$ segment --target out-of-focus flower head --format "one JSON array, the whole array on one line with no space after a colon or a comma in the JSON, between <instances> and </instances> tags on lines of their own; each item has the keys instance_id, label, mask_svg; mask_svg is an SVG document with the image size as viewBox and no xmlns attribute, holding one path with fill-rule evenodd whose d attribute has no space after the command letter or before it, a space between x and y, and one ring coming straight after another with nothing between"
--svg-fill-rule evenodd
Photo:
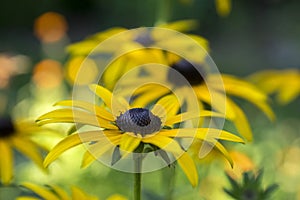
<instances>
[{"instance_id":1,"label":"out-of-focus flower head","mask_svg":"<svg viewBox=\"0 0 300 200\"><path fill-rule=\"evenodd\" d=\"M294 100L299 96L300 92L300 70L298 69L287 69L283 70L266 70L257 72L248 77L251 82L252 82L259 88L265 92L270 95L275 94L276 96L276 101L280 104L284 105L289 103Z\"/></svg>"},{"instance_id":2,"label":"out-of-focus flower head","mask_svg":"<svg viewBox=\"0 0 300 200\"><path fill-rule=\"evenodd\" d=\"M0 150L1 154L0 159L0 175L1 181L5 186L12 182L13 177L14 173L14 150L18 151L22 154L30 159L42 169L43 169L43 163L42 150L45 150L42 144L37 143L33 141L31 137L38 134L42 132L42 128L37 126L34 122L30 122L17 120L12 120L10 116L4 117L0 116Z\"/></svg>"},{"instance_id":3,"label":"out-of-focus flower head","mask_svg":"<svg viewBox=\"0 0 300 200\"><path fill-rule=\"evenodd\" d=\"M219 140L225 140L244 143L242 139L228 132L213 128L180 128L180 123L201 117L222 117L223 115L210 111L202 110L200 113L196 112L185 112L177 114L181 106L175 95L168 95L157 101L151 109L142 105L130 106L125 99L98 85L91 85L90 88L105 104L107 108L83 101L73 100L58 102L57 105L68 107L49 112L39 117L37 121L41 125L51 123L77 123L83 125L89 125L97 128L96 130L80 132L70 135L56 145L47 156L44 163L46 167L52 162L57 159L60 154L73 147L81 144L86 143L88 150L83 157L82 166L87 166L96 159L111 157L111 165L117 165L121 161L130 155L134 157L143 154L142 159L153 152L155 156L158 155L167 166L176 160L189 180L192 186L196 186L198 181L198 174L194 162L184 150L180 140L192 138L196 138L203 141L222 152L232 164L231 160L226 150ZM145 171L155 170L150 167L145 165ZM132 170L130 166L125 168L121 168L121 170L128 171ZM158 158L154 157L153 163Z\"/></svg>"},{"instance_id":4,"label":"out-of-focus flower head","mask_svg":"<svg viewBox=\"0 0 300 200\"><path fill-rule=\"evenodd\" d=\"M100 200L99 198L93 195L90 195L84 192L83 190L76 186L72 186L71 189L71 193L70 195L60 187L55 185L40 186L40 185L35 184L27 182L20 185L25 188L26 188L34 193L40 197L32 196L21 196L16 199L17 200L40 200L38 199L42 198L45 200ZM127 200L127 198L121 195L115 194L107 198L106 200Z\"/></svg>"},{"instance_id":5,"label":"out-of-focus flower head","mask_svg":"<svg viewBox=\"0 0 300 200\"><path fill-rule=\"evenodd\" d=\"M182 21L178 21L166 24L161 24L157 26L160 30L153 28L151 32L147 28L134 31L129 31L124 28L115 27L93 35L82 41L69 45L67 49L70 55L70 59L67 63L67 74L68 80L73 84L76 78L77 78L76 84L81 84L92 83L97 78L97 74L102 73L105 66L98 66L104 63L101 63L101 56L104 60L108 56L121 54L129 49L136 48L140 49L121 56L115 59L113 63L110 64L103 76L105 86L112 89L121 74L124 73L138 64L153 60L151 57L152 52L151 47L154 46L177 46L181 48L188 48L187 44L179 42L174 34L171 38L164 37L162 29L169 29L181 32L193 30L197 25L196 21L192 20L184 20ZM189 34L189 36L206 49L208 49L208 42L202 37L195 35ZM97 48L97 46L106 40L123 32L122 36L115 40L108 41L104 48ZM82 77L82 75L78 81L78 73L85 73L90 79ZM81 67L84 71L79 72L81 65L88 65L87 61L91 67ZM119 72L115 72L116 68L122 68ZM145 48L149 48L149 51L145 51ZM87 56L92 53L93 57Z\"/></svg>"}]
</instances>

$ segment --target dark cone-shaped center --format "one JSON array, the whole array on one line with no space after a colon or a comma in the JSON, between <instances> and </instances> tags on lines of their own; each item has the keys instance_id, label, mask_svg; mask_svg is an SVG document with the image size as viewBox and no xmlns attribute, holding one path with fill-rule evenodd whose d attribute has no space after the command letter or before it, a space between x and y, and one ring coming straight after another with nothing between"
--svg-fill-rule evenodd
<instances>
[{"instance_id":1,"label":"dark cone-shaped center","mask_svg":"<svg viewBox=\"0 0 300 200\"><path fill-rule=\"evenodd\" d=\"M184 59L182 59L177 62L171 65L172 69L169 70L168 75L168 80L175 85L180 86L186 85L187 81L186 83L187 80L192 86L202 84L204 81L205 72L202 65L197 64L193 64ZM182 78L177 76L179 75L172 70L175 70L181 74L186 80L184 81Z\"/></svg>"},{"instance_id":2,"label":"dark cone-shaped center","mask_svg":"<svg viewBox=\"0 0 300 200\"><path fill-rule=\"evenodd\" d=\"M160 118L152 114L148 109L140 108L133 108L120 115L116 120L116 124L122 131L127 132L132 132L136 134L141 134L143 137L147 134L155 133L161 129L161 122Z\"/></svg>"},{"instance_id":3,"label":"dark cone-shaped center","mask_svg":"<svg viewBox=\"0 0 300 200\"><path fill-rule=\"evenodd\" d=\"M0 138L7 137L8 137L14 134L15 130L12 120L10 117L0 117Z\"/></svg>"}]
</instances>

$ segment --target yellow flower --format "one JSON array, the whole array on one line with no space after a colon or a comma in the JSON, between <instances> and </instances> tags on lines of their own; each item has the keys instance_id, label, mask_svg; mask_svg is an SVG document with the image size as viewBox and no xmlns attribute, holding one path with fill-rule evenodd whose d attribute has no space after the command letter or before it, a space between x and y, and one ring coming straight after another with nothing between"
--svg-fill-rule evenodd
<instances>
[{"instance_id":1,"label":"yellow flower","mask_svg":"<svg viewBox=\"0 0 300 200\"><path fill-rule=\"evenodd\" d=\"M225 17L229 15L231 10L231 0L215 0L216 8L218 15L222 16L220 17Z\"/></svg>"},{"instance_id":2,"label":"yellow flower","mask_svg":"<svg viewBox=\"0 0 300 200\"><path fill-rule=\"evenodd\" d=\"M85 131L68 136L56 145L50 152L45 159L44 164L46 167L52 162L57 159L60 154L73 147L81 144L86 143L88 148L82 160L82 166L85 167L106 153L113 150L112 157L112 165L133 153L145 153L150 152L160 156L169 166L172 162L169 158L168 154L175 158L192 185L196 187L198 180L198 175L195 165L193 161L183 148L180 139L189 138L196 138L204 141L208 144L212 145L226 156L228 154L226 150L219 140L225 140L244 143L241 138L225 131L212 128L181 128L177 125L185 121L201 117L223 117L219 113L203 110L200 113L196 112L188 112L177 114L180 107L179 103L174 95L168 95L162 98L150 109L143 107L137 105L133 107L129 105L125 99L112 93L104 87L95 84L89 87L103 101L109 110L97 105L88 102L76 100L70 100L58 102L57 105L69 107L52 111L43 115L37 120L40 125L51 123L64 122L70 123L74 122L83 125L90 125L98 128L95 130Z\"/></svg>"},{"instance_id":3,"label":"yellow flower","mask_svg":"<svg viewBox=\"0 0 300 200\"><path fill-rule=\"evenodd\" d=\"M100 199L95 196L86 194L86 193L79 188L75 186L71 187L71 195L70 195L61 188L55 185L49 185L46 187L41 186L31 183L27 182L22 184L22 186L30 190L40 197L44 200L98 200ZM107 198L107 200L126 200L128 199L120 195L115 194ZM27 196L22 196L17 198L17 200L39 200L41 199L37 197Z\"/></svg>"},{"instance_id":4,"label":"yellow flower","mask_svg":"<svg viewBox=\"0 0 300 200\"><path fill-rule=\"evenodd\" d=\"M171 46L186 50L190 49L190 44L182 40L179 40L181 36L173 33L178 31L183 32L189 31L196 28L196 22L193 20L183 20L152 27L147 27L128 30L124 28L115 27L96 34L87 38L84 40L68 46L67 50L70 54L70 58L67 62L67 76L71 83L82 84L93 83L99 74L104 71L102 83L111 90L121 74L136 66L136 64L146 63L149 61L154 60L150 57L155 56L155 52L151 51L150 48L157 47L165 49ZM188 34L197 44L208 50L208 44L207 40L200 36L192 34ZM105 69L105 64L110 56L115 56L115 60ZM174 30L171 33L163 30ZM144 51L145 47L150 51ZM96 63L100 63L98 69ZM85 76L77 76L81 74L85 74ZM136 51L129 52L134 49Z\"/></svg>"},{"instance_id":5,"label":"yellow flower","mask_svg":"<svg viewBox=\"0 0 300 200\"><path fill-rule=\"evenodd\" d=\"M287 69L285 70L266 70L255 73L249 77L249 80L253 82L256 86L268 94L276 94L276 101L283 105L287 104L295 99L299 96L300 92L300 71L297 69Z\"/></svg>"},{"instance_id":6,"label":"yellow flower","mask_svg":"<svg viewBox=\"0 0 300 200\"><path fill-rule=\"evenodd\" d=\"M5 185L9 184L12 180L13 176L14 160L14 155L13 151L16 150L30 159L36 164L43 169L43 159L40 150L44 148L39 144L35 142L30 137L37 134L42 130L34 123L22 121L14 121L9 117L0 117L0 150L1 154L0 159L0 174L1 182Z\"/></svg>"},{"instance_id":7,"label":"yellow flower","mask_svg":"<svg viewBox=\"0 0 300 200\"><path fill-rule=\"evenodd\" d=\"M207 104L211 106L213 110L216 110L221 113L225 114L226 118L233 122L239 133L249 141L252 141L252 131L245 113L233 99L232 97L238 97L250 102L260 109L272 120L275 118L272 110L268 104L268 96L255 86L249 82L231 75L209 72L209 70L205 59L194 61L193 59L187 60L170 53L166 54L165 52L156 49L157 59L154 57L153 63L159 63L169 67L169 69L165 68L159 68L152 64L149 66L145 66L142 70L146 71L143 76L127 78L122 84L126 88L134 87L145 84L145 85L137 89L134 94L137 96L133 101L133 105L136 103L144 106L156 99L170 93L168 88L172 88L171 91L177 94L181 94L183 98L187 101L192 98L194 94L187 92L187 88L193 88L202 108ZM181 75L185 80L180 80ZM157 84L155 83L163 83L163 85ZM151 83L155 81L152 85Z\"/></svg>"}]
</instances>

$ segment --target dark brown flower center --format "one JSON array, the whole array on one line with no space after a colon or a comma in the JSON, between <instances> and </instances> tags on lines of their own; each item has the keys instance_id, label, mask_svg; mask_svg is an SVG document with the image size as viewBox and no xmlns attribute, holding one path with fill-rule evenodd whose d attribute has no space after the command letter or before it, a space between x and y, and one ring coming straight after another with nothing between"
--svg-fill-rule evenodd
<instances>
[{"instance_id":1,"label":"dark brown flower center","mask_svg":"<svg viewBox=\"0 0 300 200\"><path fill-rule=\"evenodd\" d=\"M192 86L201 84L204 82L205 72L203 68L204 67L199 64L193 64L184 59L182 59L177 62L171 65L172 69L171 69L169 70L168 75L168 80L172 83L177 86L181 86L186 85L186 81L188 81ZM172 70L173 69L175 70L181 74L186 80L185 81L181 80L183 79L177 76L179 75Z\"/></svg>"},{"instance_id":2,"label":"dark brown flower center","mask_svg":"<svg viewBox=\"0 0 300 200\"><path fill-rule=\"evenodd\" d=\"M121 130L125 132L132 132L144 136L148 134L154 133L160 130L162 122L161 122L160 118L152 114L148 109L140 108L134 108L129 110L117 117L116 122L116 124L120 129Z\"/></svg>"},{"instance_id":3,"label":"dark brown flower center","mask_svg":"<svg viewBox=\"0 0 300 200\"><path fill-rule=\"evenodd\" d=\"M7 137L8 137L14 134L15 130L12 120L10 117L0 117L0 138Z\"/></svg>"}]
</instances>

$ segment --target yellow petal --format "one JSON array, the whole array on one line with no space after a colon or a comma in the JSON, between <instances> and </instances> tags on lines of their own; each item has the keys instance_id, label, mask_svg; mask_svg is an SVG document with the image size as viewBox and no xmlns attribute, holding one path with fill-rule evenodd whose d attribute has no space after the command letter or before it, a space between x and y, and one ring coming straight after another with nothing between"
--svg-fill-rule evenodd
<instances>
[{"instance_id":1,"label":"yellow petal","mask_svg":"<svg viewBox=\"0 0 300 200\"><path fill-rule=\"evenodd\" d=\"M145 143L149 143L154 145L160 148L161 149L172 153L178 161L179 164L183 170L193 187L197 185L198 180L198 176L197 171L195 165L193 161L182 149L178 143L174 139L158 134L152 136L144 138L141 140Z\"/></svg>"},{"instance_id":2,"label":"yellow petal","mask_svg":"<svg viewBox=\"0 0 300 200\"><path fill-rule=\"evenodd\" d=\"M232 159L230 155L226 149L220 142L217 142L216 141L215 146L224 156L228 161L230 164L232 168L234 164Z\"/></svg>"},{"instance_id":3,"label":"yellow petal","mask_svg":"<svg viewBox=\"0 0 300 200\"><path fill-rule=\"evenodd\" d=\"M214 141L217 139L225 140L235 142L244 143L244 140L237 136L229 132L223 130L212 128L185 128L181 129L173 129L169 130L165 129L166 130L161 130L159 134L165 136L171 137L186 138L196 138L202 140L211 141L209 142Z\"/></svg>"},{"instance_id":4,"label":"yellow petal","mask_svg":"<svg viewBox=\"0 0 300 200\"><path fill-rule=\"evenodd\" d=\"M35 184L29 183L25 183L21 184L23 187L27 188L35 193L41 197L46 200L61 200L56 195L49 191L45 188L41 186Z\"/></svg>"},{"instance_id":5,"label":"yellow petal","mask_svg":"<svg viewBox=\"0 0 300 200\"><path fill-rule=\"evenodd\" d=\"M273 111L267 103L268 98L266 94L265 94L253 85L241 79L228 75L222 75L222 79L223 79L226 92L227 93L244 99L250 102L259 108L272 120L275 118ZM219 89L223 90L223 88L218 88L221 86L217 85L219 84L213 85L214 76L210 76L211 80L210 81L210 85L218 90Z\"/></svg>"},{"instance_id":6,"label":"yellow petal","mask_svg":"<svg viewBox=\"0 0 300 200\"><path fill-rule=\"evenodd\" d=\"M117 135L115 136L109 137L109 140L106 138L88 147L88 149L85 153L83 157L81 167L84 168L91 164L94 161L100 157L105 153L116 146L115 144L117 143L118 144L120 143L121 135Z\"/></svg>"},{"instance_id":7,"label":"yellow petal","mask_svg":"<svg viewBox=\"0 0 300 200\"><path fill-rule=\"evenodd\" d=\"M16 200L40 200L40 198L31 197L27 196L29 197L25 196L21 196L23 197L17 197Z\"/></svg>"},{"instance_id":8,"label":"yellow petal","mask_svg":"<svg viewBox=\"0 0 300 200\"><path fill-rule=\"evenodd\" d=\"M238 131L246 140L251 141L253 140L253 136L252 131L250 125L246 116L239 106L234 103L233 101L229 100L228 101L228 102L234 110L236 117L233 121L235 126Z\"/></svg>"},{"instance_id":9,"label":"yellow petal","mask_svg":"<svg viewBox=\"0 0 300 200\"><path fill-rule=\"evenodd\" d=\"M65 191L59 187L54 185L51 185L51 187L55 193L56 194L57 194L60 200L71 200L70 196Z\"/></svg>"},{"instance_id":10,"label":"yellow petal","mask_svg":"<svg viewBox=\"0 0 300 200\"><path fill-rule=\"evenodd\" d=\"M48 167L48 165L58 158L62 153L71 148L88 141L83 141L79 134L75 134L67 137L61 141L49 152L44 161L44 167Z\"/></svg>"},{"instance_id":11,"label":"yellow petal","mask_svg":"<svg viewBox=\"0 0 300 200\"><path fill-rule=\"evenodd\" d=\"M196 20L179 20L177 21L164 24L159 24L159 26L157 27L164 28L175 30L181 32L185 32L189 31L194 30L196 29L198 24Z\"/></svg>"},{"instance_id":12,"label":"yellow petal","mask_svg":"<svg viewBox=\"0 0 300 200\"><path fill-rule=\"evenodd\" d=\"M197 186L198 182L198 175L196 167L194 162L189 155L185 152L178 158L177 162L182 169L185 174L193 187Z\"/></svg>"},{"instance_id":13,"label":"yellow petal","mask_svg":"<svg viewBox=\"0 0 300 200\"><path fill-rule=\"evenodd\" d=\"M100 117L106 119L113 122L114 118L111 113L104 109L105 108L100 107L88 102L76 100L64 100L66 101L61 101L56 103L55 105L60 106L71 106L80 108L84 109L93 113L95 113Z\"/></svg>"},{"instance_id":14,"label":"yellow petal","mask_svg":"<svg viewBox=\"0 0 300 200\"><path fill-rule=\"evenodd\" d=\"M6 140L1 140L0 138L0 150L1 154L0 161L0 175L1 181L4 185L8 185L11 181L13 176L13 153L11 148L7 142Z\"/></svg>"},{"instance_id":15,"label":"yellow petal","mask_svg":"<svg viewBox=\"0 0 300 200\"><path fill-rule=\"evenodd\" d=\"M117 127L111 123L112 122L102 118L100 118L95 115L80 110L70 109L60 109L52 111L51 111L41 116L37 119L37 124L42 125L52 123L65 123L63 122L70 123L77 123L90 125L102 128L113 129L117 129Z\"/></svg>"},{"instance_id":16,"label":"yellow petal","mask_svg":"<svg viewBox=\"0 0 300 200\"><path fill-rule=\"evenodd\" d=\"M225 115L215 112L206 110L202 110L199 112L187 112L176 115L175 116L171 116L165 123L165 125L169 126L170 125L181 122L192 119L202 117L217 117L224 118L225 116Z\"/></svg>"},{"instance_id":17,"label":"yellow petal","mask_svg":"<svg viewBox=\"0 0 300 200\"><path fill-rule=\"evenodd\" d=\"M99 85L93 84L89 86L90 90L92 91L103 100L107 107L112 111L115 116L118 114L126 112L130 107L128 103L121 97L117 97L112 94L109 90Z\"/></svg>"},{"instance_id":18,"label":"yellow petal","mask_svg":"<svg viewBox=\"0 0 300 200\"><path fill-rule=\"evenodd\" d=\"M133 133L124 133L121 138L120 145L120 149L124 151L125 151L125 155L134 151L139 145L142 139L142 137Z\"/></svg>"},{"instance_id":19,"label":"yellow petal","mask_svg":"<svg viewBox=\"0 0 300 200\"><path fill-rule=\"evenodd\" d=\"M27 139L18 137L15 137L11 139L12 143L19 152L25 155L37 164L39 167L43 168L43 157L41 156L41 152L38 151L38 148L36 144L35 144L31 141Z\"/></svg>"},{"instance_id":20,"label":"yellow petal","mask_svg":"<svg viewBox=\"0 0 300 200\"><path fill-rule=\"evenodd\" d=\"M146 90L145 92L138 95L131 105L133 106L131 107L145 107L150 104L150 103L163 96L169 93L170 91L169 89L164 87L160 87L154 84L153 84L149 86L145 86L141 87L145 89L142 90ZM138 92L140 92L139 90Z\"/></svg>"},{"instance_id":21,"label":"yellow petal","mask_svg":"<svg viewBox=\"0 0 300 200\"><path fill-rule=\"evenodd\" d=\"M179 110L181 106L177 99L175 95L167 95L159 100L154 106L151 111L153 114L159 117L164 121L164 120L168 121L170 117L174 116Z\"/></svg>"},{"instance_id":22,"label":"yellow petal","mask_svg":"<svg viewBox=\"0 0 300 200\"><path fill-rule=\"evenodd\" d=\"M225 94L219 92L211 88L210 87L210 91L208 90L206 86L202 85L198 86L195 86L193 87L199 100L204 102L212 106L213 109L219 111L217 112L224 113L228 119L233 119L235 118L235 114L233 108L231 108L230 103L229 105Z\"/></svg>"}]
</instances>

